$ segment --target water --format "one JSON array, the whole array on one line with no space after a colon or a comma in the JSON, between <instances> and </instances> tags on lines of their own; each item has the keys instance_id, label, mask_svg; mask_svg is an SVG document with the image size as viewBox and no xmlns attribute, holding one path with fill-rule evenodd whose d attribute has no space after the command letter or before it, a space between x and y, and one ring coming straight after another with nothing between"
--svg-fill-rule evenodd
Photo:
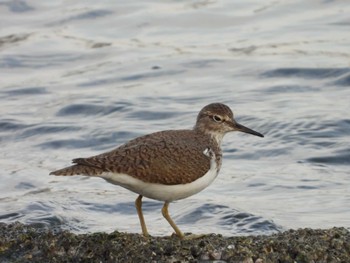
<instances>
[{"instance_id":1,"label":"water","mask_svg":"<svg viewBox=\"0 0 350 263\"><path fill-rule=\"evenodd\" d=\"M19 221L45 227L68 229L77 233L118 230L141 233L134 206L135 194L97 178L48 176L50 171L69 165L71 159L93 155L109 150L134 137L159 130L191 128L200 109L210 102L223 102L233 108L237 121L264 134L265 139L237 133L226 135L223 142L224 158L221 174L212 185L197 195L170 205L170 213L183 231L198 233L220 233L226 235L251 234L268 234L286 229L303 227L324 228L335 226L350 227L349 167L350 163L350 66L349 1L230 1L128 1L77 1L63 3L59 1L7 1L1 3L0 58L0 166L0 220L7 223ZM145 199L145 218L152 235L168 235L173 231L160 214L162 203Z\"/></svg>"}]
</instances>

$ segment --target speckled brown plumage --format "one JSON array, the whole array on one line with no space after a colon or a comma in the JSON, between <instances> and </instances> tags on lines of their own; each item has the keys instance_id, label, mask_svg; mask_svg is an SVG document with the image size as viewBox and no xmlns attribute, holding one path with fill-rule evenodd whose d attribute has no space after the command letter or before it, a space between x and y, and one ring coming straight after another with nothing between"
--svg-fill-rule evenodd
<instances>
[{"instance_id":1,"label":"speckled brown plumage","mask_svg":"<svg viewBox=\"0 0 350 263\"><path fill-rule=\"evenodd\" d=\"M236 123L233 118L233 114L229 107L223 104L217 103L207 105L198 114L195 127L191 130L172 130L157 132L136 138L113 150L93 157L72 159L75 165L52 172L53 175L81 175L98 176L105 172L121 173L126 174L143 181L168 185L172 185L189 183L203 176L210 169L210 157L203 153L208 147L215 155L218 171L221 167L222 155L220 147L221 141L225 133L234 130Z\"/></svg>"},{"instance_id":2,"label":"speckled brown plumage","mask_svg":"<svg viewBox=\"0 0 350 263\"><path fill-rule=\"evenodd\" d=\"M221 163L221 154L220 149L216 142L209 136L193 130L171 130L153 133L134 139L112 151L88 158L78 158L73 160L74 165L51 173L57 175L86 175L97 176L104 172L124 173L146 182L165 184L168 185L188 183L204 175L210 169L210 158L202 152L207 148L213 149L219 166Z\"/></svg>"}]
</instances>

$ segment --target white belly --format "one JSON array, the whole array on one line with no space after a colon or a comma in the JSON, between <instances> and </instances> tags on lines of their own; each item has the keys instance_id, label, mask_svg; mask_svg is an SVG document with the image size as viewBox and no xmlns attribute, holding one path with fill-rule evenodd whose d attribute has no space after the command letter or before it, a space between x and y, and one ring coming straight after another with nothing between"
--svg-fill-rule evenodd
<instances>
[{"instance_id":1,"label":"white belly","mask_svg":"<svg viewBox=\"0 0 350 263\"><path fill-rule=\"evenodd\" d=\"M163 185L155 183L150 183L144 182L126 174L119 174L108 172L99 176L113 184L119 185L136 193L149 198L162 201L172 201L186 198L199 192L211 184L218 174L215 158L212 158L210 168L205 175L190 183L185 184L173 185Z\"/></svg>"}]
</instances>

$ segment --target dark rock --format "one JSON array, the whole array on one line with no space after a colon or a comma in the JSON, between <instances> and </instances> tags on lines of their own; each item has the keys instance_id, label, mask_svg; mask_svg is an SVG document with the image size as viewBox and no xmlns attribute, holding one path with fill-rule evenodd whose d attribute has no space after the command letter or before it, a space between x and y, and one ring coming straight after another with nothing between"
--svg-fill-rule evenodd
<instances>
[{"instance_id":1,"label":"dark rock","mask_svg":"<svg viewBox=\"0 0 350 263\"><path fill-rule=\"evenodd\" d=\"M36 227L19 223L8 224L0 223L0 262L202 262L247 262L251 263L274 262L296 262L300 263L307 262L349 262L350 254L350 232L344 228L335 228L323 230L315 229L307 229L291 230L269 236L225 237L213 234L189 240L179 240L176 236L166 237L152 237L146 238L138 234L121 233L116 231L112 233L75 234L65 231L44 230Z\"/></svg>"}]
</instances>

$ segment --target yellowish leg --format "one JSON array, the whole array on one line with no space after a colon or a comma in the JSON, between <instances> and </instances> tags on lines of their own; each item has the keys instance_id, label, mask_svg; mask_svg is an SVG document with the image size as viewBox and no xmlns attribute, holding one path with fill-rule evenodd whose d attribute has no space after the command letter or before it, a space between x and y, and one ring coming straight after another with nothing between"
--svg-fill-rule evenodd
<instances>
[{"instance_id":1,"label":"yellowish leg","mask_svg":"<svg viewBox=\"0 0 350 263\"><path fill-rule=\"evenodd\" d=\"M142 195L139 195L135 202L135 207L136 207L140 222L142 230L143 235L146 237L148 237L149 236L145 222L143 215L142 208Z\"/></svg>"},{"instance_id":2,"label":"yellowish leg","mask_svg":"<svg viewBox=\"0 0 350 263\"><path fill-rule=\"evenodd\" d=\"M183 239L185 237L184 235L177 226L171 218L168 212L168 210L169 202L165 202L162 208L162 212L163 216L168 222L172 227L179 238Z\"/></svg>"}]
</instances>

